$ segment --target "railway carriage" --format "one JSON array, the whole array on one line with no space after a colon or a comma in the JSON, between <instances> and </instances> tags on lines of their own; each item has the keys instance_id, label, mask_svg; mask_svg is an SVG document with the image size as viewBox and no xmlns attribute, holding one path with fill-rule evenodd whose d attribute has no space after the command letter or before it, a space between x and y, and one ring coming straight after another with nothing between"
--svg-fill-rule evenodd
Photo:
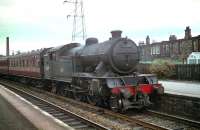
<instances>
[{"instance_id":1,"label":"railway carriage","mask_svg":"<svg viewBox=\"0 0 200 130\"><path fill-rule=\"evenodd\" d=\"M5 56L1 57L0 58L0 75L7 75L8 73L8 57L3 57Z\"/></svg>"},{"instance_id":2,"label":"railway carriage","mask_svg":"<svg viewBox=\"0 0 200 130\"><path fill-rule=\"evenodd\" d=\"M18 55L9 56L9 62L8 67L9 65L9 70L8 72L10 76L14 79L19 80L22 82L27 83L32 83L37 85L40 84L40 83L44 76L44 68L43 57L44 53L49 49L42 49L40 50L34 51L26 53L16 54Z\"/></svg>"},{"instance_id":3,"label":"railway carriage","mask_svg":"<svg viewBox=\"0 0 200 130\"><path fill-rule=\"evenodd\" d=\"M27 77L37 78L41 78L40 67L39 62L41 61L39 60L40 58L38 54L40 53L32 53L30 54L20 54L15 56L11 56L9 59L9 74L14 75L22 76Z\"/></svg>"}]
</instances>

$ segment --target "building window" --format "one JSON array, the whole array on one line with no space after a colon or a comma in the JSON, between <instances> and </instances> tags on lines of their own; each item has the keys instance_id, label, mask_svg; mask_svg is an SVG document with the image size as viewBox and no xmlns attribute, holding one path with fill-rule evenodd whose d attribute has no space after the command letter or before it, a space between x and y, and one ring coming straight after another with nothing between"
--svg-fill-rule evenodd
<instances>
[{"instance_id":1,"label":"building window","mask_svg":"<svg viewBox=\"0 0 200 130\"><path fill-rule=\"evenodd\" d=\"M160 46L158 45L154 46L152 46L151 49L151 55L161 54L160 53Z\"/></svg>"},{"instance_id":2,"label":"building window","mask_svg":"<svg viewBox=\"0 0 200 130\"><path fill-rule=\"evenodd\" d=\"M151 48L151 55L154 55L156 51L155 52L155 47L153 45Z\"/></svg>"},{"instance_id":3,"label":"building window","mask_svg":"<svg viewBox=\"0 0 200 130\"><path fill-rule=\"evenodd\" d=\"M144 48L141 48L141 55L144 56Z\"/></svg>"},{"instance_id":4,"label":"building window","mask_svg":"<svg viewBox=\"0 0 200 130\"><path fill-rule=\"evenodd\" d=\"M198 42L194 41L193 42L193 51L198 51Z\"/></svg>"},{"instance_id":5,"label":"building window","mask_svg":"<svg viewBox=\"0 0 200 130\"><path fill-rule=\"evenodd\" d=\"M189 64L196 64L196 59L190 59L189 62Z\"/></svg>"},{"instance_id":6,"label":"building window","mask_svg":"<svg viewBox=\"0 0 200 130\"><path fill-rule=\"evenodd\" d=\"M174 42L176 43L173 43L173 53L176 54L178 53L178 43Z\"/></svg>"},{"instance_id":7,"label":"building window","mask_svg":"<svg viewBox=\"0 0 200 130\"><path fill-rule=\"evenodd\" d=\"M169 51L169 45L166 44L166 52L168 55Z\"/></svg>"},{"instance_id":8,"label":"building window","mask_svg":"<svg viewBox=\"0 0 200 130\"><path fill-rule=\"evenodd\" d=\"M160 54L160 46L158 44L155 48L156 54Z\"/></svg>"}]
</instances>

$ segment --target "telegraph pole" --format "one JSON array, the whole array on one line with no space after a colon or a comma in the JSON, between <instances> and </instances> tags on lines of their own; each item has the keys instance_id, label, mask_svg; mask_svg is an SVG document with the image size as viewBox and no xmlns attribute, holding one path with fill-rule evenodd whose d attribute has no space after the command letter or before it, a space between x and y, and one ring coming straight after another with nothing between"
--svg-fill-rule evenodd
<instances>
[{"instance_id":1,"label":"telegraph pole","mask_svg":"<svg viewBox=\"0 0 200 130\"><path fill-rule=\"evenodd\" d=\"M86 36L85 18L84 14L83 1L84 0L65 0L64 3L73 4L74 8L72 12L72 14L68 14L67 17L68 18L72 17L73 18L73 22L72 37L72 41L78 40L76 39L78 38L82 38L82 40L85 40Z\"/></svg>"}]
</instances>

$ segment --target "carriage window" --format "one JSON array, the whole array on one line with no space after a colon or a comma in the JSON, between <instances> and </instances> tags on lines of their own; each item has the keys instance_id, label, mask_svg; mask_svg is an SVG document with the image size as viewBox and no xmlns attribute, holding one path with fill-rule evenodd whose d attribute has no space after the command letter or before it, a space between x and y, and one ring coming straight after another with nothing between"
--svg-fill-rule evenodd
<instances>
[{"instance_id":1,"label":"carriage window","mask_svg":"<svg viewBox=\"0 0 200 130\"><path fill-rule=\"evenodd\" d=\"M36 59L35 62L35 67L38 67L39 65L39 59Z\"/></svg>"},{"instance_id":2,"label":"carriage window","mask_svg":"<svg viewBox=\"0 0 200 130\"><path fill-rule=\"evenodd\" d=\"M53 60L53 57L51 52L49 55L49 59L52 60Z\"/></svg>"},{"instance_id":3,"label":"carriage window","mask_svg":"<svg viewBox=\"0 0 200 130\"><path fill-rule=\"evenodd\" d=\"M20 58L19 63L19 67L21 67L22 62Z\"/></svg>"},{"instance_id":4,"label":"carriage window","mask_svg":"<svg viewBox=\"0 0 200 130\"><path fill-rule=\"evenodd\" d=\"M25 60L22 60L22 67L26 66L25 65Z\"/></svg>"},{"instance_id":5,"label":"carriage window","mask_svg":"<svg viewBox=\"0 0 200 130\"><path fill-rule=\"evenodd\" d=\"M55 62L56 58L56 56L55 52L52 56L52 57Z\"/></svg>"},{"instance_id":6,"label":"carriage window","mask_svg":"<svg viewBox=\"0 0 200 130\"><path fill-rule=\"evenodd\" d=\"M28 65L28 60L26 58L25 63L26 68Z\"/></svg>"},{"instance_id":7,"label":"carriage window","mask_svg":"<svg viewBox=\"0 0 200 130\"><path fill-rule=\"evenodd\" d=\"M28 68L29 65L29 60L28 58L26 62Z\"/></svg>"},{"instance_id":8,"label":"carriage window","mask_svg":"<svg viewBox=\"0 0 200 130\"><path fill-rule=\"evenodd\" d=\"M18 67L19 65L19 61L17 59L15 62L15 67Z\"/></svg>"}]
</instances>

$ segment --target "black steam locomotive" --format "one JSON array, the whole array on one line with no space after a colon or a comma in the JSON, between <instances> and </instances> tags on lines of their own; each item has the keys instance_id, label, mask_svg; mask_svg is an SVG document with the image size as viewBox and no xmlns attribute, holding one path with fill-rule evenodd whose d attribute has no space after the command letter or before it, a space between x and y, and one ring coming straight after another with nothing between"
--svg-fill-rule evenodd
<instances>
[{"instance_id":1,"label":"black steam locomotive","mask_svg":"<svg viewBox=\"0 0 200 130\"><path fill-rule=\"evenodd\" d=\"M84 46L82 46L78 43L70 43L60 47L44 49L28 53L0 58L0 71L1 75L8 75L13 78L34 85L65 96L69 96L74 98L77 100L83 100L95 105L102 105L110 108L115 111L123 111L130 108L141 108L151 104L150 99L151 96L155 96L163 93L163 88L157 81L155 76L151 74L147 75L139 75L136 73L136 66L139 60L139 54L137 45L130 39L121 37L122 32L118 30L119 31L112 31L112 37L108 40L99 44L97 38L88 38Z\"/></svg>"}]
</instances>

